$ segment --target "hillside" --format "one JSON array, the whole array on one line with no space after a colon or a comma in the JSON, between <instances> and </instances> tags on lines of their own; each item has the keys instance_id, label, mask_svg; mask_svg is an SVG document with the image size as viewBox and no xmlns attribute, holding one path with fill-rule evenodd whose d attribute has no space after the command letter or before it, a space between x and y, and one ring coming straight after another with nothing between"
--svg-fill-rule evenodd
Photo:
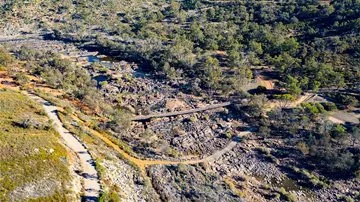
<instances>
[{"instance_id":1,"label":"hillside","mask_svg":"<svg viewBox=\"0 0 360 202\"><path fill-rule=\"evenodd\" d=\"M56 201L69 200L102 201L360 201L360 2L356 0L309 1L203 0L106 0L82 0L78 1L38 0L20 1L14 0L0 3L0 71L0 86L6 89L20 89L24 94L9 90L1 91L3 99L0 110L4 110L5 137L20 133L44 133L39 142L48 149L56 147L62 160L40 153L55 162L57 170L51 171L46 161L39 165L44 172L48 170L62 183L81 182L82 191L62 186L56 192L43 196L45 201L52 197ZM22 154L40 147L28 148L34 140L26 135L16 142L6 138L0 142L0 154L4 154L4 158L16 161ZM37 178L23 168L14 167L14 176L24 176L28 181L12 185L9 180L0 185L0 192L5 200L13 195L14 190ZM36 103L24 101L26 95L34 96L48 111L47 115L57 123L46 125L45 113L37 111ZM76 142L82 151L69 147L66 152L59 144ZM85 189L87 180L96 183L96 189ZM67 199L69 190L75 191L76 199ZM92 175L85 172L84 165L90 167ZM13 168L13 163L1 169ZM62 138L57 137L55 130L60 132ZM66 160L74 158L73 165Z\"/></svg>"},{"instance_id":2,"label":"hillside","mask_svg":"<svg viewBox=\"0 0 360 202\"><path fill-rule=\"evenodd\" d=\"M1 175L0 182L0 201L29 200L52 200L61 201L73 199L76 197L72 186L70 173L68 168L69 162L67 151L59 141L59 135L51 128L51 124L40 106L25 96L18 92L4 89L0 89L0 125L1 129L0 136L0 171Z\"/></svg>"}]
</instances>

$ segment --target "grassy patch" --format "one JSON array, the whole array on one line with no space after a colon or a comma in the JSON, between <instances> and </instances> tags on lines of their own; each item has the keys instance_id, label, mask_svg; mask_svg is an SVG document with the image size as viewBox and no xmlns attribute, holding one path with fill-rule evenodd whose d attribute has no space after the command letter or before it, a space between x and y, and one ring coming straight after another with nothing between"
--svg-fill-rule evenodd
<instances>
[{"instance_id":1,"label":"grassy patch","mask_svg":"<svg viewBox=\"0 0 360 202\"><path fill-rule=\"evenodd\" d=\"M6 90L1 90L0 93L0 180L0 201L6 201L10 193L15 189L28 183L33 183L45 178L51 178L64 184L70 179L69 172L66 162L66 151L58 141L58 134L52 128L36 127L22 127L16 123L22 122L25 117L29 117L37 123L41 125L48 124L48 118L43 115L41 106L30 100L26 96L14 91ZM58 197L64 197L66 191L60 187L57 193ZM59 196L63 194L64 192L64 196Z\"/></svg>"},{"instance_id":2,"label":"grassy patch","mask_svg":"<svg viewBox=\"0 0 360 202\"><path fill-rule=\"evenodd\" d=\"M241 198L244 198L245 194L246 193L236 187L236 183L230 178L225 178L224 180L225 184L227 184L231 191Z\"/></svg>"},{"instance_id":3,"label":"grassy patch","mask_svg":"<svg viewBox=\"0 0 360 202\"><path fill-rule=\"evenodd\" d=\"M291 167L290 167L293 171L300 175L302 179L306 182L311 186L315 188L326 188L330 187L330 182L327 181L324 177L318 176L313 173L312 172L305 169L301 169L294 166L293 166Z\"/></svg>"}]
</instances>

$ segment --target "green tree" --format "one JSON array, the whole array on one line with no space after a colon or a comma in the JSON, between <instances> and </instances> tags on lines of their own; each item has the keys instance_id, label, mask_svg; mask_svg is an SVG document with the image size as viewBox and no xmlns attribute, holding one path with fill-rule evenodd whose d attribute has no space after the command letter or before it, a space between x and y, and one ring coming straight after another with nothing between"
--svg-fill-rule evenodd
<instances>
[{"instance_id":1,"label":"green tree","mask_svg":"<svg viewBox=\"0 0 360 202\"><path fill-rule=\"evenodd\" d=\"M252 51L259 55L263 54L264 50L263 52L262 44L258 42L254 41L251 41L249 44L250 51Z\"/></svg>"},{"instance_id":2,"label":"green tree","mask_svg":"<svg viewBox=\"0 0 360 202\"><path fill-rule=\"evenodd\" d=\"M185 36L186 35L182 35L177 37L174 39L174 44L170 47L169 51L172 56L179 62L186 66L191 67L195 64L195 56L192 51L193 51L194 45L192 41L188 40Z\"/></svg>"},{"instance_id":3,"label":"green tree","mask_svg":"<svg viewBox=\"0 0 360 202\"><path fill-rule=\"evenodd\" d=\"M302 91L300 87L301 84L296 78L289 75L288 75L286 79L286 84L285 86L289 93L290 94L294 96L298 96L300 95Z\"/></svg>"},{"instance_id":4,"label":"green tree","mask_svg":"<svg viewBox=\"0 0 360 202\"><path fill-rule=\"evenodd\" d=\"M287 107L290 103L296 100L296 99L297 98L292 95L287 93L287 94L276 95L274 96L275 98L283 101L284 103L283 107Z\"/></svg>"},{"instance_id":5,"label":"green tree","mask_svg":"<svg viewBox=\"0 0 360 202\"><path fill-rule=\"evenodd\" d=\"M179 75L175 68L171 66L170 65L168 62L166 62L163 67L163 71L167 78L170 79L174 80L177 79L177 78Z\"/></svg>"},{"instance_id":6,"label":"green tree","mask_svg":"<svg viewBox=\"0 0 360 202\"><path fill-rule=\"evenodd\" d=\"M244 88L250 81L252 77L252 72L249 67L245 66L238 66L240 67L236 67L235 70L234 75L232 79L232 83L233 87L236 92L240 92L244 90Z\"/></svg>"},{"instance_id":7,"label":"green tree","mask_svg":"<svg viewBox=\"0 0 360 202\"><path fill-rule=\"evenodd\" d=\"M282 44L281 47L282 51L288 52L291 55L295 55L299 47L299 43L297 42L296 38L290 38L286 39Z\"/></svg>"},{"instance_id":8,"label":"green tree","mask_svg":"<svg viewBox=\"0 0 360 202\"><path fill-rule=\"evenodd\" d=\"M212 90L216 89L219 87L221 79L222 79L222 72L219 63L219 61L215 58L209 56L209 57L206 58L204 63L203 64L203 69L205 74L204 81L208 87L210 91L210 94L212 94Z\"/></svg>"},{"instance_id":9,"label":"green tree","mask_svg":"<svg viewBox=\"0 0 360 202\"><path fill-rule=\"evenodd\" d=\"M181 5L178 1L174 0L172 0L170 3L170 11L173 17L177 17L180 11Z\"/></svg>"},{"instance_id":10,"label":"green tree","mask_svg":"<svg viewBox=\"0 0 360 202\"><path fill-rule=\"evenodd\" d=\"M233 67L241 65L241 55L239 51L232 49L228 51L228 54L229 66Z\"/></svg>"},{"instance_id":11,"label":"green tree","mask_svg":"<svg viewBox=\"0 0 360 202\"><path fill-rule=\"evenodd\" d=\"M185 10L196 9L200 6L201 3L200 0L183 0L182 2L182 6Z\"/></svg>"},{"instance_id":12,"label":"green tree","mask_svg":"<svg viewBox=\"0 0 360 202\"><path fill-rule=\"evenodd\" d=\"M293 57L289 55L289 54L285 52L277 56L272 59L271 60L272 64L274 64L277 69L281 72L289 72L293 69L298 68L300 65L301 60Z\"/></svg>"},{"instance_id":13,"label":"green tree","mask_svg":"<svg viewBox=\"0 0 360 202\"><path fill-rule=\"evenodd\" d=\"M194 41L198 43L202 43L203 42L205 37L203 31L202 31L199 23L197 22L193 22L190 27L190 38Z\"/></svg>"},{"instance_id":14,"label":"green tree","mask_svg":"<svg viewBox=\"0 0 360 202\"><path fill-rule=\"evenodd\" d=\"M334 126L331 132L332 132L333 137L340 139L344 138L346 134L346 129L343 125L339 124L338 124Z\"/></svg>"}]
</instances>

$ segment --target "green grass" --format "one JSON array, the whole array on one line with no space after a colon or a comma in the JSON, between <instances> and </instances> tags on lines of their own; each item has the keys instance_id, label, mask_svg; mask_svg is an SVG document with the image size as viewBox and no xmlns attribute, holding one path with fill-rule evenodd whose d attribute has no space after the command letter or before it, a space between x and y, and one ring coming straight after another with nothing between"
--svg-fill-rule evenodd
<instances>
[{"instance_id":1,"label":"green grass","mask_svg":"<svg viewBox=\"0 0 360 202\"><path fill-rule=\"evenodd\" d=\"M70 179L69 171L66 161L66 151L59 142L59 136L52 128L34 127L23 128L14 124L22 121L24 117L28 117L32 120L42 125L48 123L48 119L44 114L42 109L39 105L20 93L8 90L0 90L0 181L0 201L7 201L10 193L18 187L24 186L28 183L35 183L44 179L52 179L58 181L63 185L67 183ZM57 198L65 196L66 190L62 186L52 194ZM51 199L51 193L46 198Z\"/></svg>"}]
</instances>

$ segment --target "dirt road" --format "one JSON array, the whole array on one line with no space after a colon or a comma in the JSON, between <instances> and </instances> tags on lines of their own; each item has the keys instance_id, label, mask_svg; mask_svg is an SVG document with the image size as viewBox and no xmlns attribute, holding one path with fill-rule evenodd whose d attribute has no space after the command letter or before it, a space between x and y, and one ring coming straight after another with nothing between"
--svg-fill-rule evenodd
<instances>
[{"instance_id":1,"label":"dirt road","mask_svg":"<svg viewBox=\"0 0 360 202\"><path fill-rule=\"evenodd\" d=\"M34 100L42 105L48 117L52 120L54 124L54 128L56 129L63 139L67 147L74 151L78 156L81 162L82 171L81 175L83 179L84 197L83 195L82 201L98 201L99 194L101 187L100 189L99 177L95 168L95 164L93 159L84 145L74 136L66 129L64 127L57 114L57 107L53 105L47 101L37 96L32 94L27 95Z\"/></svg>"}]
</instances>

